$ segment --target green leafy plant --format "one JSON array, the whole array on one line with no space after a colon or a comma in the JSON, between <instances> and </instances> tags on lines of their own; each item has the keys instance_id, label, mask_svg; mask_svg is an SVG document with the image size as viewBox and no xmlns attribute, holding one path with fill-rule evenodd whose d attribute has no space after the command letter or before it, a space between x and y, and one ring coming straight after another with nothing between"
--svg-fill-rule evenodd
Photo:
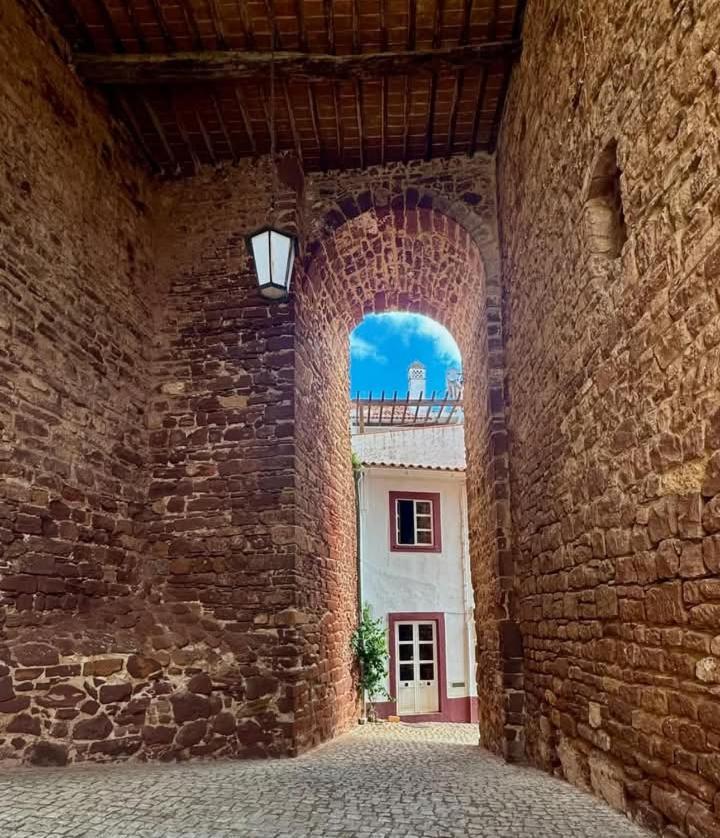
<instances>
[{"instance_id":1,"label":"green leafy plant","mask_svg":"<svg viewBox=\"0 0 720 838\"><path fill-rule=\"evenodd\" d=\"M358 661L360 673L359 689L363 698L366 694L370 707L370 718L375 719L374 701L378 696L392 700L384 685L388 670L388 663L389 655L386 632L382 619L373 619L370 606L366 603L363 607L361 617L358 626L351 639L351 647ZM365 701L362 707L365 711Z\"/></svg>"}]
</instances>

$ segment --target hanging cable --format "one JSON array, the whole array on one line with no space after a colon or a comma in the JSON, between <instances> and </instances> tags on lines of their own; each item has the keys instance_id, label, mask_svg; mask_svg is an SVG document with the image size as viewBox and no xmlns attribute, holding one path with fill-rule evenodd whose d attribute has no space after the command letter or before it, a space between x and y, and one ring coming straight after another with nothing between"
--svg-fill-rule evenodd
<instances>
[{"instance_id":1,"label":"hanging cable","mask_svg":"<svg viewBox=\"0 0 720 838\"><path fill-rule=\"evenodd\" d=\"M270 83L270 159L272 172L271 173L272 180L271 185L271 222L274 226L275 220L277 181L276 152L275 123L275 27L273 18L272 25L271 44Z\"/></svg>"}]
</instances>

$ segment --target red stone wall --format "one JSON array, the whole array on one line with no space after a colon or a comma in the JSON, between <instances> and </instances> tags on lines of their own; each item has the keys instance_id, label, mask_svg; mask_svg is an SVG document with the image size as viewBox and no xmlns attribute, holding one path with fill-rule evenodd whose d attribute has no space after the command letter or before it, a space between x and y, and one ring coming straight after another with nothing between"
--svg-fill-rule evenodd
<instances>
[{"instance_id":1,"label":"red stone wall","mask_svg":"<svg viewBox=\"0 0 720 838\"><path fill-rule=\"evenodd\" d=\"M133 519L144 496L141 469L147 455L143 429L151 324L147 287L151 277L145 181L126 160L127 150L112 139L105 119L91 111L84 92L11 3L2 5L0 47L6 60L0 83L1 110L0 265L0 438L2 603L15 612L4 621L8 629L37 624L52 610L82 607L87 600L128 594L137 579L137 545L132 537Z\"/></svg>"},{"instance_id":2,"label":"red stone wall","mask_svg":"<svg viewBox=\"0 0 720 838\"><path fill-rule=\"evenodd\" d=\"M251 161L177 182L148 182L97 102L89 100L61 59L64 45L13 3L3 6L0 48L14 59L0 83L3 169L0 336L0 553L0 758L47 764L119 758L165 759L209 755L294 754L352 725L357 708L349 640L356 618L355 538L348 421L348 335L365 312L394 308L422 311L445 323L459 340L466 369L471 535L477 604L483 737L488 746L512 756L518 751L522 704L520 646L512 626L499 272L495 240L493 167L489 157L305 177L290 157L283 158L278 222L302 233L294 296L288 303L268 305L257 294L244 236L269 220L268 161Z\"/></svg>"},{"instance_id":3,"label":"red stone wall","mask_svg":"<svg viewBox=\"0 0 720 838\"><path fill-rule=\"evenodd\" d=\"M80 665L61 666L57 648L66 653L79 642L55 625L66 614L84 615L94 608L104 609L96 621L109 631L121 625L123 610L115 604L136 590L142 549L134 525L146 497L143 469L147 454L144 424L151 327L148 291L151 279L145 179L128 160L127 148L111 136L110 128L61 61L62 43L48 45L42 20L24 17L12 2L0 9L0 51L5 59L0 80L0 521L0 754L4 757L27 756L37 734L63 739L68 733L72 702L49 697L44 708L27 712L34 700L81 671ZM51 638L56 650L41 644Z\"/></svg>"},{"instance_id":4,"label":"red stone wall","mask_svg":"<svg viewBox=\"0 0 720 838\"><path fill-rule=\"evenodd\" d=\"M253 161L174 183L150 183L97 100L91 101L63 62L64 47L38 18L9 1L0 10L0 52L7 56L0 91L0 758L59 764L69 760L295 753L346 728L355 716L355 696L348 642L355 610L354 525L347 422L347 334L366 312L395 308L422 311L448 325L462 349L466 376L469 516L477 624L481 731L485 745L512 758L522 754L525 710L529 756L668 835L720 835L720 647L720 546L720 254L717 169L717 13L692 2L597 2L594 6L530 0L523 58L511 85L498 158L503 285L496 250L494 161L484 156L307 177L284 159L280 219L303 234L294 299L271 307L258 300L243 237L268 217L268 166ZM597 206L588 204L594 166L615 141L628 240L619 257L597 245Z\"/></svg>"},{"instance_id":5,"label":"red stone wall","mask_svg":"<svg viewBox=\"0 0 720 838\"><path fill-rule=\"evenodd\" d=\"M304 645L298 626L305 618L298 610L295 521L294 358L294 316L289 303L267 304L257 292L244 236L266 223L269 213L269 176L267 166L248 164L240 171L206 173L193 180L164 186L155 203L160 276L167 293L158 321L155 388L150 411L151 478L146 530L155 561L147 570L153 595L167 603L193 603L200 617L202 645L195 659L212 675L240 723L237 734L242 747L270 753L295 753L294 713L305 674ZM295 226L296 195L290 189L277 218L281 226Z\"/></svg>"},{"instance_id":6,"label":"red stone wall","mask_svg":"<svg viewBox=\"0 0 720 838\"><path fill-rule=\"evenodd\" d=\"M306 660L310 676L298 696L296 715L297 734L304 749L346 729L359 716L350 638L357 622L357 589L354 491L351 464L348 394L349 388L348 331L332 310L322 310L298 287L295 374L296 397L295 402L296 481L299 608L308 618L303 628L307 645Z\"/></svg>"},{"instance_id":7,"label":"red stone wall","mask_svg":"<svg viewBox=\"0 0 720 838\"><path fill-rule=\"evenodd\" d=\"M295 627L292 514L292 314L288 307L258 305L242 235L267 216L267 170L251 166L232 183L236 212L232 215L222 174L187 189L148 185L96 105L88 100L62 61L49 53L43 26L7 4L3 5L0 49L12 59L0 83L2 140L0 303L0 537L0 758L54 764L85 760L293 752L292 711L303 649ZM248 200L246 188L255 177L260 204Z\"/></svg>"},{"instance_id":8,"label":"red stone wall","mask_svg":"<svg viewBox=\"0 0 720 838\"><path fill-rule=\"evenodd\" d=\"M569 4L532 0L527 7L523 59L513 78L499 148L499 195L507 305L513 529L525 659L529 754L535 763L557 771L667 835L720 836L720 701L718 694L720 608L718 548L720 489L720 242L717 134L717 46L720 20L715 4L646 0ZM618 260L593 247L593 217L584 211L591 175L601 151L616 139L628 240Z\"/></svg>"}]
</instances>

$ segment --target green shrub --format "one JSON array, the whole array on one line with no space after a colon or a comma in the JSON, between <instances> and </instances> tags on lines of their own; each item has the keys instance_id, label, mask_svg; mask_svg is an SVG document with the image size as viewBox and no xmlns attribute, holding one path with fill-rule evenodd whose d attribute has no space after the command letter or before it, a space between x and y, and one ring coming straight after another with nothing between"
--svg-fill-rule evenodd
<instances>
[{"instance_id":1,"label":"green shrub","mask_svg":"<svg viewBox=\"0 0 720 838\"><path fill-rule=\"evenodd\" d=\"M374 710L372 706L378 696L391 700L392 698L384 686L385 678L387 676L389 655L386 632L382 619L373 619L370 607L366 602L362 610L362 616L357 628L351 639L351 647L358 661L360 672L359 688L362 694L366 695L371 705L372 714L374 717Z\"/></svg>"}]
</instances>

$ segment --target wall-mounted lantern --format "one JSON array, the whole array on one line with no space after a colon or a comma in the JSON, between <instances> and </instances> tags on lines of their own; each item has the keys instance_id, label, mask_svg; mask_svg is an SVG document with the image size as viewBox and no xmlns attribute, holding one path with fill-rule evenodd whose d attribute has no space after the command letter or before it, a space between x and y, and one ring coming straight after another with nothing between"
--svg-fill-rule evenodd
<instances>
[{"instance_id":1,"label":"wall-mounted lantern","mask_svg":"<svg viewBox=\"0 0 720 838\"><path fill-rule=\"evenodd\" d=\"M257 282L261 295L268 299L277 300L286 298L289 294L294 259L297 247L296 239L293 235L270 226L266 226L247 237L247 246L252 256Z\"/></svg>"},{"instance_id":2,"label":"wall-mounted lantern","mask_svg":"<svg viewBox=\"0 0 720 838\"><path fill-rule=\"evenodd\" d=\"M247 237L247 246L252 258L259 290L262 296L271 300L285 299L289 293L292 272L297 245L297 241L295 236L274 226L277 188L276 144L275 129L275 68L274 64L275 38L273 33L270 69L270 158L272 179L271 192L270 224L258 230Z\"/></svg>"}]
</instances>

